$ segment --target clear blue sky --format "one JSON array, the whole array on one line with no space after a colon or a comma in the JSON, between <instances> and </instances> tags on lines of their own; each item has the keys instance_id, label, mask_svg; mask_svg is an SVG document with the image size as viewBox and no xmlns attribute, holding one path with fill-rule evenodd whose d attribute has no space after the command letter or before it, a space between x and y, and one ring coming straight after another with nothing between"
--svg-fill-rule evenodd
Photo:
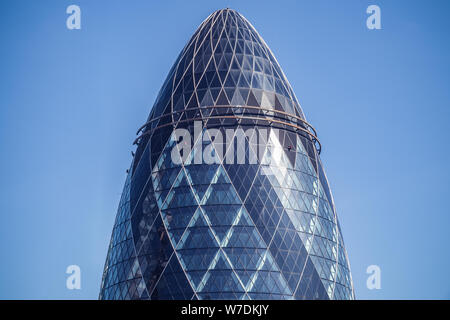
<instances>
[{"instance_id":1,"label":"clear blue sky","mask_svg":"<svg viewBox=\"0 0 450 320\"><path fill-rule=\"evenodd\" d=\"M227 7L238 10L252 23L271 48L289 79L309 121L316 127L323 147L322 156L334 196L350 260L357 299L396 298L450 298L450 212L449 208L450 178L449 122L450 118L450 50L448 17L450 1L346 1L112 1L89 0L27 1L8 0L0 3L0 298L30 298L97 299L109 240L136 130L145 120L156 96L176 56L200 23L214 10ZM69 291L65 286L67 265L79 264L82 274L82 289ZM381 7L382 30L369 31L366 27L366 9L372 3ZM381 290L367 290L365 269L372 264L380 265L382 271ZM82 30L66 29L66 6L78 4L82 12Z\"/></svg>"}]
</instances>

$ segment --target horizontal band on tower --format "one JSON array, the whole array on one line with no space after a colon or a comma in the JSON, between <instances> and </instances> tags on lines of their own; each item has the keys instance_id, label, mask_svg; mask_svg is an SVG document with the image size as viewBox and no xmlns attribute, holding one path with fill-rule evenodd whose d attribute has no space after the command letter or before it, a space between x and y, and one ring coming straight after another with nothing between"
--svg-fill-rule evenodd
<instances>
[{"instance_id":1,"label":"horizontal band on tower","mask_svg":"<svg viewBox=\"0 0 450 320\"><path fill-rule=\"evenodd\" d=\"M189 108L168 113L152 119L140 127L136 133L138 136L132 144L136 144L145 136L150 134L159 129L170 126L175 126L180 123L192 122L197 121L203 121L206 125L206 121L212 119L226 119L245 120L266 121L271 128L273 124L278 124L287 126L294 129L293 131L297 133L304 133L311 139L315 146L318 153L320 154L321 150L321 144L317 136L316 130L307 122L303 119L295 115L283 111L252 106L241 106L219 105L217 106L212 106ZM211 116L212 115L204 116L198 113L197 113L195 117L181 120L181 119L175 120L172 116L172 121L150 129L140 134L140 132L150 124L163 118L186 112L199 111L210 109L230 109L228 108L243 109L247 109L255 111L263 111L263 114L255 113L250 113L244 114L244 110L239 114L233 113L231 114L227 113ZM238 125L256 125L254 124L242 124L238 123ZM286 128L275 127L278 129L284 129ZM290 121L295 122L296 123L285 122ZM284 117L291 118L286 120Z\"/></svg>"}]
</instances>

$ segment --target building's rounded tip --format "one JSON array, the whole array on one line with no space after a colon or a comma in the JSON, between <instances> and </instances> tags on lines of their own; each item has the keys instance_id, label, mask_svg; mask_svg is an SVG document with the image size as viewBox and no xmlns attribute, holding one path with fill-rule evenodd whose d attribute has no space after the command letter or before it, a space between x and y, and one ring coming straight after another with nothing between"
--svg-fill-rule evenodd
<instances>
[{"instance_id":1,"label":"building's rounded tip","mask_svg":"<svg viewBox=\"0 0 450 320\"><path fill-rule=\"evenodd\" d=\"M239 13L235 10L233 9L226 7L228 8L224 8L216 10L214 13L224 13L228 11L228 12Z\"/></svg>"}]
</instances>

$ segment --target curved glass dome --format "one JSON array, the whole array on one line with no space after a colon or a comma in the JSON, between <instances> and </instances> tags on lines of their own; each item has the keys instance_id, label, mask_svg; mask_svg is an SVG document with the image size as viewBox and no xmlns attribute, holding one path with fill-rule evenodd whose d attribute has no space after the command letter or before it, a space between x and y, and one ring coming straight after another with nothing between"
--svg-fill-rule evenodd
<instances>
[{"instance_id":1,"label":"curved glass dome","mask_svg":"<svg viewBox=\"0 0 450 320\"><path fill-rule=\"evenodd\" d=\"M354 299L354 294L349 265L330 189L319 155L321 146L314 129L308 123L289 83L271 51L250 23L235 10L225 9L214 12L200 25L171 68L147 120L139 130L135 143L137 148L125 185L113 230L101 286L100 299ZM203 139L195 140L194 123L199 120L204 128L215 128L225 135L226 129L265 129L268 133L266 140L253 140L250 133L245 136L246 162L241 164L226 162L223 155L214 165L187 161L178 165L171 162L171 152L176 142L173 138L173 129L182 128L193 134L192 144L209 145ZM260 161L251 164L249 153L257 148L262 151ZM278 156L278 162L270 161L276 152Z\"/></svg>"}]
</instances>

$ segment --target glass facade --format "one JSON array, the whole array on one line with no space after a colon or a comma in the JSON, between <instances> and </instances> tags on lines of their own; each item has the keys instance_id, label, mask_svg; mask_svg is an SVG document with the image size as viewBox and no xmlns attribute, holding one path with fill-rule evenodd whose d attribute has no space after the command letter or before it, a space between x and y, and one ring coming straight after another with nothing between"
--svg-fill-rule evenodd
<instances>
[{"instance_id":1,"label":"glass facade","mask_svg":"<svg viewBox=\"0 0 450 320\"><path fill-rule=\"evenodd\" d=\"M147 121L139 131L136 141L137 147L126 181L113 230L101 284L100 299L354 299L354 293L348 260L330 188L319 156L320 144L306 120L292 89L278 63L268 47L250 23L236 11L225 9L214 12L202 23L179 55L160 91ZM251 133L245 136L244 150L230 149L233 157L241 150L245 155L245 164L230 163L217 151L219 161L213 164L195 163L195 146L184 163L176 165L172 160L171 151L177 143L173 137L174 128L183 128L192 134L192 144L215 149L218 145L195 137L194 120L202 120L202 130L213 128L222 132L229 128L256 129L266 128L268 134L265 139L252 139ZM250 153L263 150L257 164L249 161Z\"/></svg>"}]
</instances>

